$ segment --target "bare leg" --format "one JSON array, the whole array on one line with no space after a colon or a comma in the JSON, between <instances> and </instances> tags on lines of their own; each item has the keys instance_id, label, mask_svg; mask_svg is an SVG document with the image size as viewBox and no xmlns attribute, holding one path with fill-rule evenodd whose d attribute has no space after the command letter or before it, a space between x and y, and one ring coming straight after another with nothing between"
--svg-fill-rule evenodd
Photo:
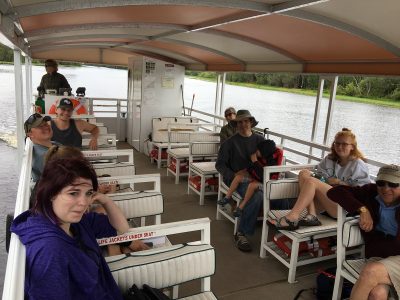
<instances>
[{"instance_id":1,"label":"bare leg","mask_svg":"<svg viewBox=\"0 0 400 300\"><path fill-rule=\"evenodd\" d=\"M299 174L299 183L300 191L301 191L306 183L309 179L310 178L312 178L312 174L311 171L307 170L301 170ZM313 200L306 208L308 212L308 214L316 215L316 210L315 205Z\"/></svg>"},{"instance_id":2,"label":"bare leg","mask_svg":"<svg viewBox=\"0 0 400 300\"><path fill-rule=\"evenodd\" d=\"M243 180L244 176L242 175L236 175L233 180L229 188L229 189L226 194L226 198L231 198L233 193L234 193L239 185Z\"/></svg>"},{"instance_id":3,"label":"bare leg","mask_svg":"<svg viewBox=\"0 0 400 300\"><path fill-rule=\"evenodd\" d=\"M251 198L256 190L258 190L259 186L259 182L257 181L253 181L251 182L250 182L247 188L243 201L239 203L239 208L243 210L243 209L247 203Z\"/></svg>"},{"instance_id":4,"label":"bare leg","mask_svg":"<svg viewBox=\"0 0 400 300\"><path fill-rule=\"evenodd\" d=\"M309 178L304 178L300 192L299 196L293 208L290 213L286 216L289 220L293 221L298 220L301 213L305 208L309 208L309 212L315 214L315 207L311 206L315 198L319 207L323 207L331 216L336 217L337 213L337 204L332 201L328 198L326 194L328 190L332 188L329 184L324 183L317 179L312 177L307 177Z\"/></svg>"},{"instance_id":5,"label":"bare leg","mask_svg":"<svg viewBox=\"0 0 400 300\"><path fill-rule=\"evenodd\" d=\"M383 293L382 289L382 285L390 285L391 283L388 272L383 264L378 262L369 262L364 268L361 273L359 278L355 284L352 290L350 300L362 300L369 299L369 297L381 297ZM382 298L370 298L373 299L384 299ZM374 292L371 294L372 290Z\"/></svg>"}]
</instances>

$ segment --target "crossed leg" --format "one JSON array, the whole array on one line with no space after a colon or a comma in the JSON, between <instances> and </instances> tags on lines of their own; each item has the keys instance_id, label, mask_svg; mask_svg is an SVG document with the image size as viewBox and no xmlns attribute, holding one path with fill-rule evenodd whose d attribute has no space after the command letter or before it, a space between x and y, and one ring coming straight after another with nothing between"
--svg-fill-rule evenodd
<instances>
[{"instance_id":1,"label":"crossed leg","mask_svg":"<svg viewBox=\"0 0 400 300\"><path fill-rule=\"evenodd\" d=\"M391 281L387 270L384 264L377 262L369 262L363 269L361 273L359 278L353 287L350 299L353 300L376 300L387 299L389 292L389 285L391 285Z\"/></svg>"},{"instance_id":2,"label":"crossed leg","mask_svg":"<svg viewBox=\"0 0 400 300\"><path fill-rule=\"evenodd\" d=\"M327 191L332 188L330 185L323 182L316 178L312 177L310 172L307 170L302 170L299 175L300 193L296 202L294 206L290 212L286 217L289 221L294 221L298 220L302 211L307 208L309 214L316 215L317 210L326 210L331 216L336 217L337 215L337 204L330 200L327 196Z\"/></svg>"}]
</instances>

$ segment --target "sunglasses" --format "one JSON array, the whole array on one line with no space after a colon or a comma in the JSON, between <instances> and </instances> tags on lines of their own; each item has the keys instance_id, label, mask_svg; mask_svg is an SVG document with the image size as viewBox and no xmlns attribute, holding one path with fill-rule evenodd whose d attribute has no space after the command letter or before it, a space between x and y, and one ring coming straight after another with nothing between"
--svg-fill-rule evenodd
<instances>
[{"instance_id":1,"label":"sunglasses","mask_svg":"<svg viewBox=\"0 0 400 300\"><path fill-rule=\"evenodd\" d=\"M391 188L398 188L400 184L398 183L389 182L384 180L379 180L375 182L377 183L375 184L379 187L389 186L387 187Z\"/></svg>"},{"instance_id":2,"label":"sunglasses","mask_svg":"<svg viewBox=\"0 0 400 300\"><path fill-rule=\"evenodd\" d=\"M228 113L224 116L227 117L228 117L232 115L234 115L236 114L231 112L229 113Z\"/></svg>"},{"instance_id":3,"label":"sunglasses","mask_svg":"<svg viewBox=\"0 0 400 300\"><path fill-rule=\"evenodd\" d=\"M26 124L31 125L38 119L42 118L42 115L38 113L34 113L36 114L33 114L27 119Z\"/></svg>"},{"instance_id":4,"label":"sunglasses","mask_svg":"<svg viewBox=\"0 0 400 300\"><path fill-rule=\"evenodd\" d=\"M339 147L340 146L344 146L346 147L353 144L345 143L335 142L337 141L333 142L334 145Z\"/></svg>"}]
</instances>

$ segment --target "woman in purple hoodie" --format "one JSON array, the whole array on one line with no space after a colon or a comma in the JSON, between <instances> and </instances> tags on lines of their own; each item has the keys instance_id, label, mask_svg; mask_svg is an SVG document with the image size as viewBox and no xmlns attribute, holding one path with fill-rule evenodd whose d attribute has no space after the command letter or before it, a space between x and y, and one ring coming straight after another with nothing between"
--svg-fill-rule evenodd
<instances>
[{"instance_id":1,"label":"woman in purple hoodie","mask_svg":"<svg viewBox=\"0 0 400 300\"><path fill-rule=\"evenodd\" d=\"M34 207L18 216L12 224L11 230L20 237L21 242L26 246L25 299L61 299L65 300L74 299L122 299L122 295L102 255L96 239L115 235L127 231L129 227L127 222L120 209L106 196L96 192L98 185L96 174L91 166L86 160L78 159L58 159L47 163L37 189L36 200ZM88 206L95 201L103 206L108 215L87 212Z\"/></svg>"}]
</instances>

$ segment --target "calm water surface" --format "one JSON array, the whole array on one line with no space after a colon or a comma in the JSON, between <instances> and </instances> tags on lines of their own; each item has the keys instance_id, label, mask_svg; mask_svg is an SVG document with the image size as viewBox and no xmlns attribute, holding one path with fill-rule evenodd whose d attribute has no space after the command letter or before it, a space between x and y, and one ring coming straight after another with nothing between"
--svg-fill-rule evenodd
<instances>
[{"instance_id":1,"label":"calm water surface","mask_svg":"<svg viewBox=\"0 0 400 300\"><path fill-rule=\"evenodd\" d=\"M238 109L243 108L249 109L259 122L258 127L265 128L300 138L309 139L311 134L315 101L314 97L272 91L260 90L228 85L225 91L225 100L224 107L233 106ZM352 129L357 135L360 148L368 158L386 162L400 164L400 132L399 128L400 114L400 109L387 108L364 104L336 101L329 140L331 142L335 133L344 127ZM16 168L16 150L8 145L15 145L15 134L16 128L13 66L0 65L0 102L3 112L0 122L0 139L6 142L0 141L0 190L3 198L0 204L0 292L2 292L3 281L7 256L4 249L4 226L6 213L13 212L18 180L18 172ZM61 67L59 71L67 78L74 91L80 86L86 87L88 97L107 97L127 98L127 71L98 67L84 67ZM186 78L184 91L185 105L190 107L193 93L196 95L193 108L214 113L215 83L207 82ZM33 66L32 76L34 92L39 84L41 77L44 73L44 68ZM322 104L321 119L326 115L328 102L325 98ZM322 143L322 139L324 124L320 122L319 127L318 142Z\"/></svg>"}]
</instances>

